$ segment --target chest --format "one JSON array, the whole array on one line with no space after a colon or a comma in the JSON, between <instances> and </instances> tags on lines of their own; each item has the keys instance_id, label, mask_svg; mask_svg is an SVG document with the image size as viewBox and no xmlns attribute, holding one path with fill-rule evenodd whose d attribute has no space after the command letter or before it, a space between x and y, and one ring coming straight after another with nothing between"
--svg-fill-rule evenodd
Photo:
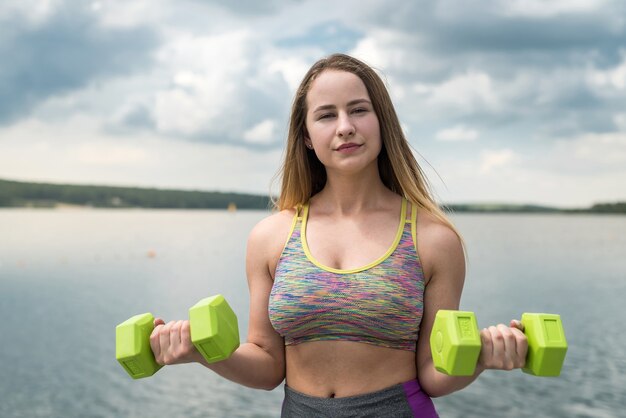
<instances>
[{"instance_id":1,"label":"chest","mask_svg":"<svg viewBox=\"0 0 626 418\"><path fill-rule=\"evenodd\" d=\"M321 218L309 220L303 227L302 239L309 252L310 257L323 265L333 269L346 270L355 269L369 264L384 256L393 246L402 232L402 226L397 218L380 215L361 219L333 220Z\"/></svg>"},{"instance_id":2,"label":"chest","mask_svg":"<svg viewBox=\"0 0 626 418\"><path fill-rule=\"evenodd\" d=\"M328 340L344 340L364 342L387 347L414 350L423 308L424 281L420 263L414 248L410 228L404 227L398 241L393 244L389 253L372 263L353 270L334 270L320 264L309 256L302 244L300 230L296 230L286 246L282 257L277 268L276 277L270 296L269 315L273 326L286 340L287 346L307 341Z\"/></svg>"}]
</instances>

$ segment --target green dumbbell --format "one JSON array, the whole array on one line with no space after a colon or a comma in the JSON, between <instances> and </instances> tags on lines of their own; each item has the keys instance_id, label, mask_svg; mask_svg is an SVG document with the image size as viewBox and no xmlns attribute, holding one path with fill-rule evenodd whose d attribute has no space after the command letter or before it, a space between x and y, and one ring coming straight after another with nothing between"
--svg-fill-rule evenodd
<instances>
[{"instance_id":1,"label":"green dumbbell","mask_svg":"<svg viewBox=\"0 0 626 418\"><path fill-rule=\"evenodd\" d=\"M192 343L208 363L213 363L228 358L239 346L239 334L237 317L222 295L216 295L202 300L189 309L190 330ZM151 376L159 370L162 366L156 363L150 344L150 336L154 327L154 316L148 312L130 318L116 327L116 359L133 379L137 379Z\"/></svg>"},{"instance_id":2,"label":"green dumbbell","mask_svg":"<svg viewBox=\"0 0 626 418\"><path fill-rule=\"evenodd\" d=\"M480 335L475 317L472 312L440 310L436 316L430 338L431 351L434 364L437 370L449 375L460 376L468 376L474 374L481 348ZM539 313L524 313L521 320L528 343L528 352L524 372L538 376L559 376L567 349L567 344L561 320L559 315Z\"/></svg>"}]
</instances>

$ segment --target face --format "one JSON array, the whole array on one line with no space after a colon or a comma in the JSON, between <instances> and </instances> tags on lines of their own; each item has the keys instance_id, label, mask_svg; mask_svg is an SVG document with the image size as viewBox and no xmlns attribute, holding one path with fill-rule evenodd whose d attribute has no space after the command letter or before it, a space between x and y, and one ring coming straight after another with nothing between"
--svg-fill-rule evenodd
<instances>
[{"instance_id":1,"label":"face","mask_svg":"<svg viewBox=\"0 0 626 418\"><path fill-rule=\"evenodd\" d=\"M374 110L365 85L359 77L349 72L330 70L325 70L314 80L306 96L307 109L306 124L308 135L305 139L306 145L313 150L329 174L335 170L353 174L369 169L377 169L377 158L381 148L380 128L378 118Z\"/></svg>"}]
</instances>

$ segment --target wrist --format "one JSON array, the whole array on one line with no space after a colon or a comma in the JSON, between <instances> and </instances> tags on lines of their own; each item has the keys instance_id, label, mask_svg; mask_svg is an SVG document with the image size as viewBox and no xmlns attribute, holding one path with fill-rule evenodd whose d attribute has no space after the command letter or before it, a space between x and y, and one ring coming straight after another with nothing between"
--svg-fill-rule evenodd
<instances>
[{"instance_id":1,"label":"wrist","mask_svg":"<svg viewBox=\"0 0 626 418\"><path fill-rule=\"evenodd\" d=\"M486 370L487 370L487 367L479 361L476 366L474 374L476 376L480 375L480 374Z\"/></svg>"}]
</instances>

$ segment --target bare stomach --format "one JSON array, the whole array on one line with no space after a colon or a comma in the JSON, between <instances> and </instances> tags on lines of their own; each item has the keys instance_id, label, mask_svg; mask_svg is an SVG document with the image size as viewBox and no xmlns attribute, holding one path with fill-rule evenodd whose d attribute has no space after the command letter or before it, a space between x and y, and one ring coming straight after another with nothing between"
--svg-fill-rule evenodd
<instances>
[{"instance_id":1,"label":"bare stomach","mask_svg":"<svg viewBox=\"0 0 626 418\"><path fill-rule=\"evenodd\" d=\"M414 379L417 377L415 353L411 351L399 350L362 343L343 341L316 341L286 347L286 383L292 389L310 396L321 397L325 398L354 396L377 391L388 387Z\"/></svg>"}]
</instances>

